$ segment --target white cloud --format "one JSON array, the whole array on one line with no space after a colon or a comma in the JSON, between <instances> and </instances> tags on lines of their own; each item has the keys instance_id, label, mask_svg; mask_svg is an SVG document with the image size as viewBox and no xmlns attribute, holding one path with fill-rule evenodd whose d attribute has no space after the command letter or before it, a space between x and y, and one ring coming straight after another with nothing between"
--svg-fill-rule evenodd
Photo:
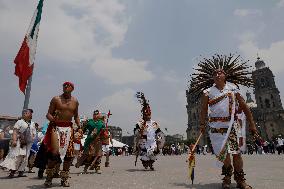
<instances>
[{"instance_id":1,"label":"white cloud","mask_svg":"<svg viewBox=\"0 0 284 189\"><path fill-rule=\"evenodd\" d=\"M135 124L140 118L140 105L136 99L135 97L136 91L132 90L134 89L127 88L105 97L99 102L97 107L101 110L106 112L111 108L112 115L110 120L110 124L114 123L118 125L115 126L123 127L124 131L129 131L131 134Z\"/></svg>"},{"instance_id":2,"label":"white cloud","mask_svg":"<svg viewBox=\"0 0 284 189\"><path fill-rule=\"evenodd\" d=\"M163 77L162 78L163 80L169 83L175 83L179 82L179 78L177 76L176 72L172 70L171 71L164 73Z\"/></svg>"},{"instance_id":3,"label":"white cloud","mask_svg":"<svg viewBox=\"0 0 284 189\"><path fill-rule=\"evenodd\" d=\"M243 33L239 36L239 40L241 40L241 42L253 41L256 37L256 33L249 31Z\"/></svg>"},{"instance_id":4,"label":"white cloud","mask_svg":"<svg viewBox=\"0 0 284 189\"><path fill-rule=\"evenodd\" d=\"M263 48L259 47L257 43L254 39L253 35L246 35L246 34L241 37L240 36L241 42L239 46L240 51L249 59L253 61L256 60L257 54L266 62L266 66L270 67L274 73L279 73L284 71L284 64L282 63L284 59L283 51L284 47L284 40L271 43L268 48ZM246 37L249 36L251 37Z\"/></svg>"},{"instance_id":5,"label":"white cloud","mask_svg":"<svg viewBox=\"0 0 284 189\"><path fill-rule=\"evenodd\" d=\"M99 57L96 61L96 62L92 64L92 68L95 73L99 76L109 81L113 84L139 83L151 80L155 77L154 76L151 72L146 70L146 65L147 67L148 63L144 61L138 61L131 59L116 59L108 57Z\"/></svg>"},{"instance_id":6,"label":"white cloud","mask_svg":"<svg viewBox=\"0 0 284 189\"><path fill-rule=\"evenodd\" d=\"M280 0L277 4L278 7L284 7L284 0Z\"/></svg>"},{"instance_id":7,"label":"white cloud","mask_svg":"<svg viewBox=\"0 0 284 189\"><path fill-rule=\"evenodd\" d=\"M177 101L181 103L179 104L181 104L183 108L185 108L185 104L187 104L186 91L187 90L182 90L183 91L179 91L177 94Z\"/></svg>"},{"instance_id":8,"label":"white cloud","mask_svg":"<svg viewBox=\"0 0 284 189\"><path fill-rule=\"evenodd\" d=\"M146 70L147 61L137 61L133 59L128 59L114 58L112 54L112 50L122 45L130 22L130 17L126 15L125 11L126 7L118 0L85 0L79 3L77 0L67 0L55 1L49 0L44 3L42 18L39 35L38 52L41 55L57 62L68 64L80 64L85 63L90 66L95 73L104 78L111 81L114 84L137 83L153 79L153 75L150 71ZM0 48L4 50L0 53L10 53L18 49L14 45L22 42L24 34L36 5L35 1L27 1L28 6L24 6L23 3L19 3L14 1L0 0L0 2L6 6L5 10L0 12L0 19L1 23L0 30L1 34L0 39L1 43ZM14 39L14 41L8 41L8 39Z\"/></svg>"},{"instance_id":9,"label":"white cloud","mask_svg":"<svg viewBox=\"0 0 284 189\"><path fill-rule=\"evenodd\" d=\"M262 11L257 9L237 9L234 11L234 15L237 16L241 17L254 16L260 16L262 13Z\"/></svg>"}]
</instances>

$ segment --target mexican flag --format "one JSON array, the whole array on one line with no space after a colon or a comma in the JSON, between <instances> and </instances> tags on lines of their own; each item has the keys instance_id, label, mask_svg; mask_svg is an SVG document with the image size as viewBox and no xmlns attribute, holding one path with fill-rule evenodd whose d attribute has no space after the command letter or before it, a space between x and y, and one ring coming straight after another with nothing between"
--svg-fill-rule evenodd
<instances>
[{"instance_id":1,"label":"mexican flag","mask_svg":"<svg viewBox=\"0 0 284 189\"><path fill-rule=\"evenodd\" d=\"M15 65L15 75L19 77L19 87L21 91L25 94L25 91L28 79L30 78L33 72L34 62L36 52L37 40L39 31L39 27L41 18L43 3L44 0L39 0L39 2L33 16L27 33L25 36L24 40L18 53L14 61Z\"/></svg>"}]
</instances>

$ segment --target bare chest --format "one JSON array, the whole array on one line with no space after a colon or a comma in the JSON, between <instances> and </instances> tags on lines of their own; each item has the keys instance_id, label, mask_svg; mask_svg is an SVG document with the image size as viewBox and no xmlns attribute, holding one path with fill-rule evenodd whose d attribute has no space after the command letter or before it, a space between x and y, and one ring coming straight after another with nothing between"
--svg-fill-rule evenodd
<instances>
[{"instance_id":1,"label":"bare chest","mask_svg":"<svg viewBox=\"0 0 284 189\"><path fill-rule=\"evenodd\" d=\"M57 109L69 111L74 111L76 109L77 105L77 104L74 100L68 99L60 99L59 101L58 99L57 105Z\"/></svg>"}]
</instances>

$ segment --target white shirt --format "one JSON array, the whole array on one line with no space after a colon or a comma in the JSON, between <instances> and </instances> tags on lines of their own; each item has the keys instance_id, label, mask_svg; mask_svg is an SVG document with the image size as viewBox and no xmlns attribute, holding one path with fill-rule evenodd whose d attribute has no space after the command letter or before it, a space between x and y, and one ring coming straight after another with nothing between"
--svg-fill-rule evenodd
<instances>
[{"instance_id":1,"label":"white shirt","mask_svg":"<svg viewBox=\"0 0 284 189\"><path fill-rule=\"evenodd\" d=\"M14 129L18 129L16 130L20 133L26 132L25 131L29 126L30 128L30 133L31 141L33 141L36 135L36 132L35 123L32 121L31 120L30 127L27 122L26 122L22 119L20 120L19 120L15 123L14 128Z\"/></svg>"},{"instance_id":2,"label":"white shirt","mask_svg":"<svg viewBox=\"0 0 284 189\"><path fill-rule=\"evenodd\" d=\"M278 143L280 146L283 145L283 139L279 138L278 139Z\"/></svg>"}]
</instances>

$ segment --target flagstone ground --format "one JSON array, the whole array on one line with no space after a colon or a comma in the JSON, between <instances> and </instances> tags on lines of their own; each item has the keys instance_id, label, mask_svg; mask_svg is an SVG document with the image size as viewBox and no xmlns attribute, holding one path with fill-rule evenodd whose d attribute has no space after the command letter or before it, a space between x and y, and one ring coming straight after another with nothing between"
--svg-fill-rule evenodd
<instances>
[{"instance_id":1,"label":"flagstone ground","mask_svg":"<svg viewBox=\"0 0 284 189\"><path fill-rule=\"evenodd\" d=\"M202 155L197 155L195 173L195 180L193 185L191 185L191 181L187 178L187 171L186 156L160 156L159 159L155 165L155 171L144 171L140 161L135 168L134 164L135 156L117 157L111 157L111 167L108 168L102 167L103 172L101 175L93 174L83 175L79 174L82 168L78 169L72 167L71 172L70 189L94 189L98 188L103 189L168 189L166 188L177 189L189 188L198 189L214 189L221 188L221 180L220 169L217 169L214 165L214 156L207 154L206 156ZM245 171L247 180L255 189L284 189L284 155L251 155L253 156L244 155ZM44 180L40 180L36 178L36 174L28 174L27 172L28 177L20 178L6 179L7 172L0 170L0 189L16 189L29 188L27 189L43 188L43 184ZM60 179L54 179L54 188L60 188ZM233 189L237 185L233 182Z\"/></svg>"}]
</instances>

